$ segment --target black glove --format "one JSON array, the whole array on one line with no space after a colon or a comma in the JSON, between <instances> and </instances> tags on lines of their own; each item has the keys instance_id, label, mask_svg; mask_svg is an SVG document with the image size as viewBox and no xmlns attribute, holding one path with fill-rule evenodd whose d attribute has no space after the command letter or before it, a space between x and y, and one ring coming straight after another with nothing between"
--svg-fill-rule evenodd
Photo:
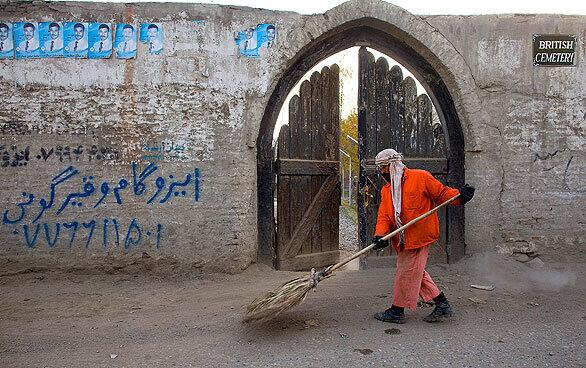
<instances>
[{"instance_id":1,"label":"black glove","mask_svg":"<svg viewBox=\"0 0 586 368\"><path fill-rule=\"evenodd\" d=\"M474 196L475 188L469 185L470 184L465 184L464 186L459 189L460 195L460 200L462 204L464 204L471 200Z\"/></svg>"},{"instance_id":2,"label":"black glove","mask_svg":"<svg viewBox=\"0 0 586 368\"><path fill-rule=\"evenodd\" d=\"M374 236L372 241L375 245L373 249L376 250L384 249L386 247L390 245L390 244L389 240L382 240L383 236Z\"/></svg>"}]
</instances>

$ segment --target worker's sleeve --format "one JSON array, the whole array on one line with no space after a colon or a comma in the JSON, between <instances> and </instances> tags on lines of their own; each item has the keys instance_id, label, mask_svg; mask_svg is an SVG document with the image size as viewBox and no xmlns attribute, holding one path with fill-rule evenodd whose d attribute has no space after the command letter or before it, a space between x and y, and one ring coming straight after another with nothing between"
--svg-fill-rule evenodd
<instances>
[{"instance_id":1,"label":"worker's sleeve","mask_svg":"<svg viewBox=\"0 0 586 368\"><path fill-rule=\"evenodd\" d=\"M378 210L377 220L375 232L375 235L383 236L391 232L391 229L395 229L395 222L393 213L390 210L392 206L389 197L388 199L387 191L383 188L380 193L381 197L381 201Z\"/></svg>"},{"instance_id":2,"label":"worker's sleeve","mask_svg":"<svg viewBox=\"0 0 586 368\"><path fill-rule=\"evenodd\" d=\"M428 195L436 204L440 204L450 199L459 194L459 190L444 185L430 174L431 173L425 172L425 178L426 190ZM456 200L450 203L452 205L460 205L460 199L456 199Z\"/></svg>"}]
</instances>

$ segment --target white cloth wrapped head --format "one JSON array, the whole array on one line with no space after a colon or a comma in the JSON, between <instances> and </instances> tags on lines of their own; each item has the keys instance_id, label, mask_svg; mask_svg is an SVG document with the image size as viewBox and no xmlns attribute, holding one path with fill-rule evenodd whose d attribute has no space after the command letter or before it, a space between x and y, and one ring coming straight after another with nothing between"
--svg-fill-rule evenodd
<instances>
[{"instance_id":1,"label":"white cloth wrapped head","mask_svg":"<svg viewBox=\"0 0 586 368\"><path fill-rule=\"evenodd\" d=\"M379 167L381 166L388 165L393 162L397 162L397 161L401 162L403 158L403 155L394 150L395 149L385 149L381 151L376 155L375 160L375 164Z\"/></svg>"},{"instance_id":2,"label":"white cloth wrapped head","mask_svg":"<svg viewBox=\"0 0 586 368\"><path fill-rule=\"evenodd\" d=\"M391 189L395 220L397 227L402 227L402 222L400 218L402 202L402 178L405 165L402 163L403 155L392 149L384 149L377 154L375 158L375 163L379 172L384 166L388 166ZM404 242L404 235L401 231L400 236L401 242Z\"/></svg>"}]
</instances>

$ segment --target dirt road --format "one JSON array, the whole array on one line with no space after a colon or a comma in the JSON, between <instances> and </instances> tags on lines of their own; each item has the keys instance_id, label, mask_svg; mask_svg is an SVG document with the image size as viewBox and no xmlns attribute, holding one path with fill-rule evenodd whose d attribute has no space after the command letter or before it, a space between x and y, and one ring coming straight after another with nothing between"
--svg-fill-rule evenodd
<instances>
[{"instance_id":1,"label":"dirt road","mask_svg":"<svg viewBox=\"0 0 586 368\"><path fill-rule=\"evenodd\" d=\"M477 256L451 266L435 265L427 269L445 291L457 314L449 323L429 325L420 319L432 310L429 306L410 313L406 325L393 325L377 321L371 316L391 304L392 269L378 269L341 272L331 279L323 281L304 303L271 323L259 326L244 325L240 321L244 308L254 298L298 274L288 272L276 272L261 266L254 266L239 275L186 275L157 277L150 275L97 275L54 273L30 273L0 277L0 367L318 367L323 366L354 367L444 367L449 366L490 367L577 367L586 365L585 340L586 315L585 268L583 264L551 265L535 270L524 264L496 259L492 256ZM470 284L494 284L494 291L471 289Z\"/></svg>"}]
</instances>

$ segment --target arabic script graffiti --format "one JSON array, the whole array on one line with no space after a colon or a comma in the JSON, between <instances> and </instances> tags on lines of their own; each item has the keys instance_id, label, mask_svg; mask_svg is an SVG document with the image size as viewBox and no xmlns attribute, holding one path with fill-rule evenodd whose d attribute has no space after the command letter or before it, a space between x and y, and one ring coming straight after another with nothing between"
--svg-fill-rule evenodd
<instances>
[{"instance_id":1,"label":"arabic script graffiti","mask_svg":"<svg viewBox=\"0 0 586 368\"><path fill-rule=\"evenodd\" d=\"M119 152L111 147L101 147L94 145L86 147L82 145L72 146L64 145L66 146L58 145L54 147L41 147L36 150L30 146L22 147L0 143L0 168L17 167L25 166L34 160L45 162L52 160L69 163L78 162L109 161L119 159Z\"/></svg>"},{"instance_id":2,"label":"arabic script graffiti","mask_svg":"<svg viewBox=\"0 0 586 368\"><path fill-rule=\"evenodd\" d=\"M86 230L87 239L85 246L89 246L94 236L94 230L99 227L103 236L103 246L107 248L110 231L115 235L116 245L123 243L125 250L138 245L143 240L156 238L156 248L160 246L161 234L163 227L159 222L153 229L139 225L139 220L133 218L126 227L126 233L122 232L120 221L116 218L64 221L54 220L64 213L69 212L69 217L77 217L79 209L86 208L94 209L108 205L108 210L143 201L148 206L164 206L173 201L187 201L194 203L200 202L200 170L196 168L180 175L168 174L163 175L158 165L151 163L142 168L135 162L132 162L129 175L116 177L112 180L100 180L99 186L92 175L83 175L73 166L68 166L52 178L44 194L23 191L13 205L1 212L1 225L13 226L13 234L22 236L27 246L32 249L37 245L39 234L44 234L47 246L52 248L67 230L70 234L69 247L73 246L78 230ZM52 215L49 221L43 221L48 215ZM77 190L64 190L73 187Z\"/></svg>"},{"instance_id":3,"label":"arabic script graffiti","mask_svg":"<svg viewBox=\"0 0 586 368\"><path fill-rule=\"evenodd\" d=\"M102 247L107 248L112 244L117 246L123 245L126 250L139 246L151 239L155 242L155 247L159 250L161 241L161 236L164 226L158 223L154 229L147 228L140 225L137 219L132 219L124 231L121 222L116 218L106 218L98 220L94 219L83 221L78 221L51 223L24 224L21 228L16 228L11 232L15 235L21 235L27 247L32 249L37 247L43 238L47 247L54 248L61 239L71 248L77 243L81 243L88 249L99 230L101 233Z\"/></svg>"},{"instance_id":4,"label":"arabic script graffiti","mask_svg":"<svg viewBox=\"0 0 586 368\"><path fill-rule=\"evenodd\" d=\"M195 203L199 201L199 179L200 175L198 167L178 180L176 180L174 175L158 176L154 181L154 189L146 180L158 171L158 166L152 163L148 164L143 170L138 169L137 164L133 161L130 179L122 177L112 183L106 180L101 183L98 189L94 182L93 176L81 176L75 167L70 166L52 178L48 190L48 194L37 201L38 195L22 192L22 197L20 202L16 204L17 209L6 209L2 214L2 224L19 224L30 211L36 213L32 221L33 225L48 211L54 209L56 217L70 208L78 208L84 206L98 207L107 201L114 202L119 205L123 205L121 191L128 191L135 196L145 199L147 204L164 204L176 197L191 197ZM80 190L67 193L60 193L59 187L65 183L81 177L82 181Z\"/></svg>"}]
</instances>

